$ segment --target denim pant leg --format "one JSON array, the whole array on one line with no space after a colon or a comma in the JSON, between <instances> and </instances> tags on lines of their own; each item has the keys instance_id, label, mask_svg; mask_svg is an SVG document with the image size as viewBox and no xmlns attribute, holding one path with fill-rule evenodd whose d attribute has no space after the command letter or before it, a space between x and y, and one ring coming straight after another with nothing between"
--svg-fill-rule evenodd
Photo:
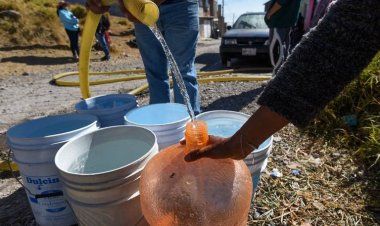
<instances>
[{"instance_id":1,"label":"denim pant leg","mask_svg":"<svg viewBox=\"0 0 380 226\"><path fill-rule=\"evenodd\" d=\"M168 72L168 63L162 47L161 45L150 29L146 26L140 23L135 23L135 32L137 44L144 64L145 70L146 75L149 86L150 104L161 103L165 103L170 102L170 92Z\"/></svg>"},{"instance_id":2,"label":"denim pant leg","mask_svg":"<svg viewBox=\"0 0 380 226\"><path fill-rule=\"evenodd\" d=\"M198 0L188 0L186 1L180 1L168 4L164 4L160 7L161 13L161 23L165 39L176 61L180 71L190 98L191 105L196 115L200 113L200 98L197 79L196 69L194 64L196 53L196 48L199 31L199 27ZM174 92L174 98L176 103L184 103L184 100L179 90L178 86L175 81Z\"/></svg>"},{"instance_id":3,"label":"denim pant leg","mask_svg":"<svg viewBox=\"0 0 380 226\"><path fill-rule=\"evenodd\" d=\"M79 31L73 31L66 29L65 29L70 41L70 48L72 52L73 56L79 55L79 50L78 41Z\"/></svg>"},{"instance_id":4,"label":"denim pant leg","mask_svg":"<svg viewBox=\"0 0 380 226\"><path fill-rule=\"evenodd\" d=\"M105 39L105 34L103 33L96 33L96 38L98 41L105 54L105 57L109 57L110 53L109 54L109 49L107 43Z\"/></svg>"}]
</instances>

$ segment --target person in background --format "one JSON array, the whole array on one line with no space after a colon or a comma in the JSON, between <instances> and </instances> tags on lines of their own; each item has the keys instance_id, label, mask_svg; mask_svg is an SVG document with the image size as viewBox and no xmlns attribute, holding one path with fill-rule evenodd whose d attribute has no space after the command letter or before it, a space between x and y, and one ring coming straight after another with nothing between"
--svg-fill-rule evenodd
<instances>
[{"instance_id":1,"label":"person in background","mask_svg":"<svg viewBox=\"0 0 380 226\"><path fill-rule=\"evenodd\" d=\"M110 59L110 54L109 45L106 39L106 33L108 29L109 31L110 26L110 22L107 16L103 15L102 15L96 30L95 36L105 55L100 59L103 61L109 61Z\"/></svg>"},{"instance_id":2,"label":"person in background","mask_svg":"<svg viewBox=\"0 0 380 226\"><path fill-rule=\"evenodd\" d=\"M199 16L198 12L199 8L197 0L156 0L154 1L159 7L160 14L157 25L163 36L177 63L189 95L191 105L196 115L200 113L200 98L199 94L196 70L194 65L199 29ZM120 3L121 8L130 20L135 22L135 33L138 47L142 57L149 86L150 104L170 102L169 64L165 54L161 45L151 30L145 25L140 23L127 12L122 3ZM88 0L87 4L92 11L98 13L106 11L108 8L101 5L99 0ZM180 93L179 88L174 78L174 101L177 103L184 103L184 99Z\"/></svg>"},{"instance_id":3,"label":"person in background","mask_svg":"<svg viewBox=\"0 0 380 226\"><path fill-rule=\"evenodd\" d=\"M291 28L295 26L297 21L300 5L300 0L271 0L269 9L267 11L265 18L266 23L270 29L270 37L271 42L277 42L276 37L279 37L280 44L280 48L282 48L283 54L279 56L279 59L272 63L274 67L274 73L276 73L280 66L286 59L288 55L290 43L290 37L289 35Z\"/></svg>"},{"instance_id":4,"label":"person in background","mask_svg":"<svg viewBox=\"0 0 380 226\"><path fill-rule=\"evenodd\" d=\"M320 19L324 16L327 10L327 9L332 2L332 0L320 0L317 5L312 17L311 23L310 24L310 28L315 27Z\"/></svg>"},{"instance_id":5,"label":"person in background","mask_svg":"<svg viewBox=\"0 0 380 226\"><path fill-rule=\"evenodd\" d=\"M78 60L79 58L79 47L78 43L80 30L79 24L79 20L74 16L72 12L68 10L69 5L67 2L63 1L59 1L57 5L57 15L59 16L60 20L64 26L66 32L69 38L70 42L70 48L72 52L74 60Z\"/></svg>"},{"instance_id":6,"label":"person in background","mask_svg":"<svg viewBox=\"0 0 380 226\"><path fill-rule=\"evenodd\" d=\"M338 95L343 89L348 84L366 67L380 50L380 5L378 0L362 0L359 5L357 0L338 0L330 6L328 12L319 22L317 26L310 30L296 47L286 61L279 70L275 78L270 81L257 102L262 105L237 132L231 138L222 138L210 136L210 145L198 150L193 150L184 158L188 161L193 161L203 157L215 158L217 159L224 158L243 159L263 142L273 134L285 126L290 122L299 127L305 127L323 109L325 105Z\"/></svg>"}]
</instances>

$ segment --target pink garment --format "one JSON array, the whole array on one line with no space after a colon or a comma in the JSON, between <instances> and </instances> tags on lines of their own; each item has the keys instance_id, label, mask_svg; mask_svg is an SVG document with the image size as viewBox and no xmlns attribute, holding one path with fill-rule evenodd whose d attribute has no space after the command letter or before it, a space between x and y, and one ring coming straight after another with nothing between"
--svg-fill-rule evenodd
<instances>
[{"instance_id":1,"label":"pink garment","mask_svg":"<svg viewBox=\"0 0 380 226\"><path fill-rule=\"evenodd\" d=\"M311 28L317 25L318 22L325 14L326 13L329 6L332 1L333 0L320 0L317 6L316 7L315 12L314 12L310 26L310 28Z\"/></svg>"},{"instance_id":2,"label":"pink garment","mask_svg":"<svg viewBox=\"0 0 380 226\"><path fill-rule=\"evenodd\" d=\"M315 0L309 0L309 2L307 10L305 17L304 24L304 31L308 31L310 27L311 22L313 15L314 8L315 2Z\"/></svg>"}]
</instances>

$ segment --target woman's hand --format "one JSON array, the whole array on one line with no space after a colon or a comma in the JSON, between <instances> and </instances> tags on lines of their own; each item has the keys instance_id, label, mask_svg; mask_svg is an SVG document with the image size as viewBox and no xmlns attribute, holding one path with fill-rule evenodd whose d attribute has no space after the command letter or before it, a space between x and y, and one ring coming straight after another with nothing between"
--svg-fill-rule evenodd
<instances>
[{"instance_id":1,"label":"woman's hand","mask_svg":"<svg viewBox=\"0 0 380 226\"><path fill-rule=\"evenodd\" d=\"M197 150L193 150L185 156L185 161L194 161L198 159L206 157L216 159L220 159L231 158L236 160L240 160L245 158L249 153L253 151L253 148L245 142L243 136L238 132L233 136L229 138L225 138L209 135L209 144L205 147ZM185 141L181 141L181 144L185 144Z\"/></svg>"}]
</instances>

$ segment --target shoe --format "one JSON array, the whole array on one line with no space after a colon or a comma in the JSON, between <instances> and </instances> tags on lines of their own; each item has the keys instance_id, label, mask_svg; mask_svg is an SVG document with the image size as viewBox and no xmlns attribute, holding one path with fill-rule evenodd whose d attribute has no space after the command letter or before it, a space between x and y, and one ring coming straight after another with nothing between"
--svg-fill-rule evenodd
<instances>
[{"instance_id":1,"label":"shoe","mask_svg":"<svg viewBox=\"0 0 380 226\"><path fill-rule=\"evenodd\" d=\"M80 56L77 55L73 56L73 60L76 61L80 60L79 59L79 57Z\"/></svg>"},{"instance_id":2,"label":"shoe","mask_svg":"<svg viewBox=\"0 0 380 226\"><path fill-rule=\"evenodd\" d=\"M110 60L110 56L105 56L101 58L101 61L109 61Z\"/></svg>"}]
</instances>

